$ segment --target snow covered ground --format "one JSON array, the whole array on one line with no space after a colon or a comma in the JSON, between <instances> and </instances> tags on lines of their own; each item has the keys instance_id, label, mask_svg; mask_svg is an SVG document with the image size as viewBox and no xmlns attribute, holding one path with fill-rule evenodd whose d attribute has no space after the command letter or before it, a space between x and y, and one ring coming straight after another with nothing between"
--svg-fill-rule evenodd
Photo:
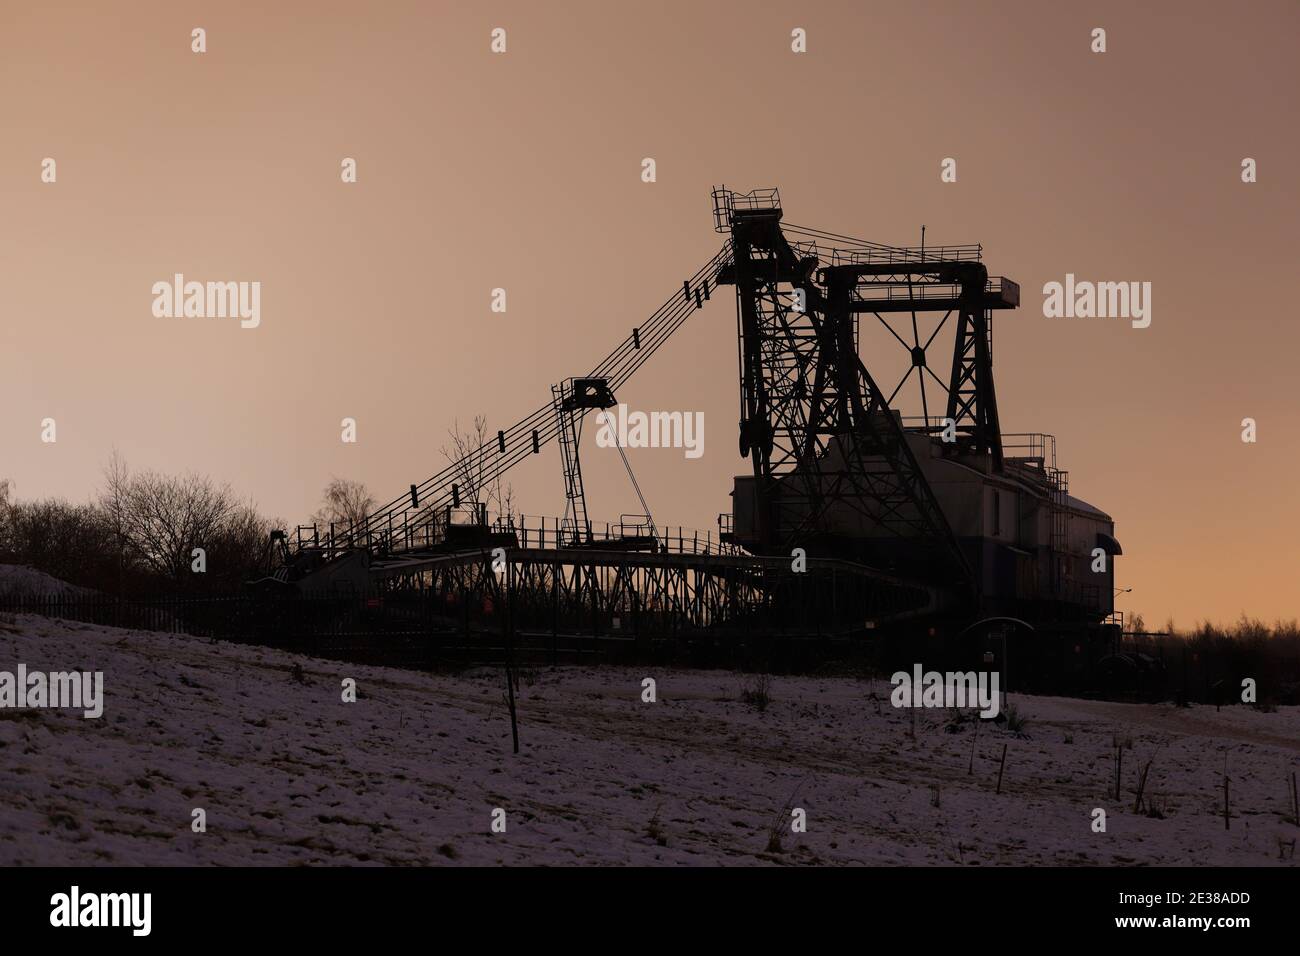
<instances>
[{"instance_id":1,"label":"snow covered ground","mask_svg":"<svg viewBox=\"0 0 1300 956\"><path fill-rule=\"evenodd\" d=\"M76 586L27 565L0 564L0 597L32 597L55 598L89 597L97 594L92 590Z\"/></svg>"},{"instance_id":2,"label":"snow covered ground","mask_svg":"<svg viewBox=\"0 0 1300 956\"><path fill-rule=\"evenodd\" d=\"M948 732L946 711L910 712L890 707L887 684L849 678L775 678L765 712L740 699L750 677L722 672L571 668L525 672L519 694L521 754L513 755L502 674L487 669L451 676L356 666L188 637L118 630L28 616L0 616L0 670L103 670L106 704L100 721L57 710L0 710L0 864L755 864L1296 864L1278 846L1300 834L1289 818L1289 776L1300 764L1300 708L1260 711L1012 697L1028 720L1022 737L989 724ZM1148 792L1163 818L1132 811L1137 773L1151 759ZM1114 740L1132 740L1124 754L1122 799L1113 800ZM1230 779L1231 829L1224 829L1222 779L1226 759ZM791 807L806 810L807 833L790 832ZM656 678L658 702L642 702L642 678ZM341 680L356 679L358 702L342 702ZM191 832L193 809L205 809L207 832ZM1106 833L1092 831L1094 807L1107 811ZM506 832L491 832L494 808L505 810ZM1007 754L1001 794L994 793L1003 745Z\"/></svg>"}]
</instances>

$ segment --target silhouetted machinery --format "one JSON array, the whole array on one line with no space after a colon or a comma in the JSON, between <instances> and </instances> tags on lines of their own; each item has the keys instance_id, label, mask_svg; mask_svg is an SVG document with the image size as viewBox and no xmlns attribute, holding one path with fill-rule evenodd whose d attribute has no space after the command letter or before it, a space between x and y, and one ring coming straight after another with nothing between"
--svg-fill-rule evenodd
<instances>
[{"instance_id":1,"label":"silhouetted machinery","mask_svg":"<svg viewBox=\"0 0 1300 956\"><path fill-rule=\"evenodd\" d=\"M1008 278L989 277L978 246L911 248L878 245L784 224L776 189L740 194L723 188L714 190L715 227L731 235L733 258L719 273L718 282L735 285L740 333L740 451L752 461L752 474L735 479L730 538L753 552L789 554L792 548L855 560L944 588L970 613L1010 615L1031 620L1100 620L1113 612L1113 557L1121 552L1109 516L1067 493L1067 474L1056 467L1054 438L1046 435L1002 435L992 371L992 312L1017 308L1020 288ZM887 397L863 362L860 325L872 318L906 351L906 372ZM933 371L929 352L946 325L952 328L951 364ZM904 420L895 403L911 381L919 415ZM927 317L934 330L922 335Z\"/></svg>"},{"instance_id":2,"label":"silhouetted machinery","mask_svg":"<svg viewBox=\"0 0 1300 956\"><path fill-rule=\"evenodd\" d=\"M520 576L530 580L541 552L507 515L491 530L484 503L462 500L558 438L564 462L566 515L553 539L536 541L557 570L565 561L574 573L538 574L539 587L605 588L574 605L607 611L622 600L632 614L676 606L693 627L709 627L755 614L782 601L813 601L808 586L789 582L790 559L801 552L828 583L819 597L864 628L903 619L965 624L992 616L1090 627L1113 614L1114 557L1120 554L1111 517L1068 493L1066 472L1057 468L1054 438L1040 434L1002 434L993 379L993 312L1017 308L1020 288L1010 279L988 276L979 245L900 248L785 223L777 189L740 193L721 187L713 191L715 229L729 237L721 250L593 370L554 387L552 401L487 442L447 468L351 527L297 532L297 558L310 580L363 579L366 574L436 575L438 566L464 560L474 531L532 563ZM734 286L737 306L740 380L739 452L751 461L750 473L735 478L731 511L718 519L724 548L672 548L647 515L640 536L592 536L577 452L585 413L612 407L617 390L722 285ZM897 355L904 374L888 395L867 365L886 364L883 348L868 344L865 325ZM943 330L951 333L951 358L936 353ZM469 509L469 532L455 516ZM297 577L291 560L282 577Z\"/></svg>"}]
</instances>

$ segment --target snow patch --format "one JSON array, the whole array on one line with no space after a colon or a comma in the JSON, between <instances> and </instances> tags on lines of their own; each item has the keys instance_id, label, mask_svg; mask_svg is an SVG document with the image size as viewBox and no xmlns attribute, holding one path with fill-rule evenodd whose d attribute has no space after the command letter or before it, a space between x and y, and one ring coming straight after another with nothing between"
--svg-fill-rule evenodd
<instances>
[{"instance_id":1,"label":"snow patch","mask_svg":"<svg viewBox=\"0 0 1300 956\"><path fill-rule=\"evenodd\" d=\"M27 565L0 564L0 598L9 597L15 598L34 597L56 598L61 597L92 597L98 592L74 585Z\"/></svg>"},{"instance_id":2,"label":"snow patch","mask_svg":"<svg viewBox=\"0 0 1300 956\"><path fill-rule=\"evenodd\" d=\"M1300 708L1187 708L1011 695L1026 722L1020 735L942 711L894 709L886 680L776 676L762 712L740 699L747 677L725 672L608 667L523 670L518 695L521 753L513 755L503 676L498 668L438 675L334 662L255 647L11 614L0 625L0 666L104 671L105 713L97 722L66 712L0 710L0 865L531 864L1295 865L1278 846L1294 836L1287 786L1300 749ZM1114 746L1126 740L1120 798L1114 799ZM1225 763L1231 782L1231 830L1224 830L1222 779ZM1137 779L1150 760L1143 811L1134 812ZM643 703L640 682L649 675L657 680L657 703ZM341 681L357 680L357 703L341 702ZM805 810L808 832L791 833L792 808ZM1095 807L1106 809L1107 833L1091 832ZM506 810L507 832L492 833L492 812ZM192 832L193 810L205 810L207 832Z\"/></svg>"}]
</instances>

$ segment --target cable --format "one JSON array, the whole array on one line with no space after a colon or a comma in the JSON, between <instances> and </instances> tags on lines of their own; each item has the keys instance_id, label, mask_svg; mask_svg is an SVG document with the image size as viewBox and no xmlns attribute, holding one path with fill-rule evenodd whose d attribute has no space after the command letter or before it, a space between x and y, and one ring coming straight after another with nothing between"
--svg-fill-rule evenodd
<instances>
[{"instance_id":1,"label":"cable","mask_svg":"<svg viewBox=\"0 0 1300 956\"><path fill-rule=\"evenodd\" d=\"M412 512L429 516L422 520L417 518L414 527L420 528L435 520L435 515L455 501L451 487L466 468L466 462L476 462L479 473L472 484L482 488L490 486L511 468L557 437L559 426L554 416L554 405L548 403L500 433L500 437L487 440L415 487L413 503L411 494L403 495L378 508L358 524L336 532L335 539L352 540L354 536L384 534L399 521L409 530ZM618 389L665 344L672 335L699 306L693 298L676 293L615 348L587 376L608 378L611 390ZM731 241L727 240L719 251L687 280L687 287L700 297L707 296L717 287L716 276L731 259Z\"/></svg>"},{"instance_id":2,"label":"cable","mask_svg":"<svg viewBox=\"0 0 1300 956\"><path fill-rule=\"evenodd\" d=\"M648 520L652 537L658 537L657 532L651 512L637 481L623 447L614 435L614 443L619 452L630 480L643 508L643 512Z\"/></svg>"}]
</instances>

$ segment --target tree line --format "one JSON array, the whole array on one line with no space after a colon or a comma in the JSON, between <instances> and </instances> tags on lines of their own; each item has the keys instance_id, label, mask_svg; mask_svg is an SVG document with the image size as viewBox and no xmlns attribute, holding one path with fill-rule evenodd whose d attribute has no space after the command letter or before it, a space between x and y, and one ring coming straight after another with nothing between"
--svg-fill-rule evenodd
<instances>
[{"instance_id":1,"label":"tree line","mask_svg":"<svg viewBox=\"0 0 1300 956\"><path fill-rule=\"evenodd\" d=\"M130 597L162 593L207 594L230 592L271 570L270 531L284 527L283 521L262 515L253 501L241 498L229 485L195 473L171 475L147 469L133 471L116 452L104 469L101 486L87 503L78 504L55 498L17 500L10 482L0 478L0 563L28 565L67 582L113 596ZM335 478L326 487L319 510L310 519L320 524L347 524L360 519L375 506L363 483Z\"/></svg>"}]
</instances>

